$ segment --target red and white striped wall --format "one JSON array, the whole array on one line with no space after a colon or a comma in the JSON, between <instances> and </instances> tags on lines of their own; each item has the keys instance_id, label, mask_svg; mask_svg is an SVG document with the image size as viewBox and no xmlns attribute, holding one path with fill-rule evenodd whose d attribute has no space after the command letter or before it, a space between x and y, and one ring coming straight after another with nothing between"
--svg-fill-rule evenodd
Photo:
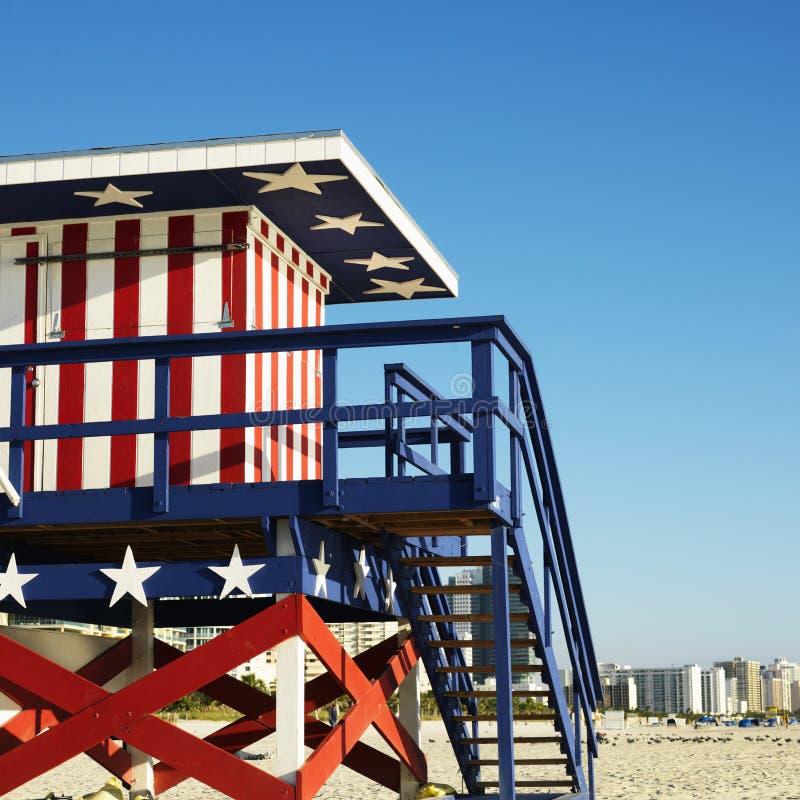
<instances>
[{"instance_id":1,"label":"red and white striped wall","mask_svg":"<svg viewBox=\"0 0 800 800\"><path fill-rule=\"evenodd\" d=\"M321 325L330 277L259 213L246 207L166 216L146 215L64 222L0 230L0 344L151 335L199 333ZM318 406L321 396L320 353L310 352L181 359L172 362L171 413L178 416ZM321 433L317 425L265 429L253 428L172 434L170 442L172 484L310 479L320 477ZM39 388L28 387L28 419L44 424L145 418L153 416L154 366L153 361L46 367L37 374ZM153 435L44 442L26 453L26 489L62 490L151 485L152 479ZM20 266L13 263L19 255L76 254L239 242L248 242L248 250L65 262ZM10 375L0 373L0 420L8 420ZM233 326L220 328L226 306ZM7 447L0 450L0 465L7 464Z\"/></svg>"}]
</instances>

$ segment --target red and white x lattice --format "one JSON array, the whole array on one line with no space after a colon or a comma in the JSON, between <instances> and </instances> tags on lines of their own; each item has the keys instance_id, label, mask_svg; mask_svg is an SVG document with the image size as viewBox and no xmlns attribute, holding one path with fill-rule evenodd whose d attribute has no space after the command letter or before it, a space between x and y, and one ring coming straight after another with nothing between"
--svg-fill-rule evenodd
<instances>
[{"instance_id":1,"label":"red and white x lattice","mask_svg":"<svg viewBox=\"0 0 800 800\"><path fill-rule=\"evenodd\" d=\"M292 595L185 655L156 640L155 655L157 670L112 695L101 686L131 664L130 640L123 640L75 674L0 634L0 690L24 708L0 730L0 794L10 791L84 751L127 783L130 779L130 757L110 737L118 738L161 761L155 768L156 792L161 794L190 776L235 799L256 797L310 800L341 763L392 789L398 790L401 761L420 782L426 779L425 756L385 703L419 658L413 640L392 638L355 658L350 658L303 595ZM305 743L314 750L298 771L296 788L232 754L275 731L275 700L225 674L231 669L296 634L303 639L329 671L305 686ZM158 710L197 689L241 712L245 716L202 740L154 716ZM355 701L338 725L331 728L310 714L345 692ZM358 741L372 723L401 760L396 760Z\"/></svg>"}]
</instances>

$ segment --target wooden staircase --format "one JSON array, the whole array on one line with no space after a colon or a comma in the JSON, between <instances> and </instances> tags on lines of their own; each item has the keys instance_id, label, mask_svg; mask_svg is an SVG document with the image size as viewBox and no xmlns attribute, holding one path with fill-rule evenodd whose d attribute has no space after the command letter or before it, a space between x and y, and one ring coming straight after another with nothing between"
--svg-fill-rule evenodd
<instances>
[{"instance_id":1,"label":"wooden staircase","mask_svg":"<svg viewBox=\"0 0 800 800\"><path fill-rule=\"evenodd\" d=\"M503 586L508 625L493 625L495 633L484 638L471 639L458 636L458 623L496 623L495 611L454 612L449 599L459 597L494 598L497 581L455 585L444 585L439 570L457 568L492 568L492 556L484 555L436 556L424 554L395 539L398 582L408 604L410 624L423 647L423 658L470 795L490 794L500 788L500 770L510 763L516 788L541 797L575 791L577 785L564 744L563 721L559 719L553 691L560 691L557 675L549 675L539 652L539 643L529 629L531 610L525 606L522 580L511 575L516 556L506 555ZM497 637L507 634L511 688L505 687L496 665ZM502 726L510 720L513 732L509 743ZM490 570L483 569L484 578Z\"/></svg>"}]
</instances>

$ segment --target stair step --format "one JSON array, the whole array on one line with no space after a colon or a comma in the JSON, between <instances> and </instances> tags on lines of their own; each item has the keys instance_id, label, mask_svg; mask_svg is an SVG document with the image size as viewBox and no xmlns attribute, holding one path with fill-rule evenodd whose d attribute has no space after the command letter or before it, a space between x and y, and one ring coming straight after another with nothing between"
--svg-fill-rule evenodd
<instances>
[{"instance_id":1,"label":"stair step","mask_svg":"<svg viewBox=\"0 0 800 800\"><path fill-rule=\"evenodd\" d=\"M476 614L462 613L460 614L435 614L427 615L421 614L417 616L417 620L421 622L490 622L494 621L494 614ZM529 614L524 612L514 612L509 614L509 622L526 622L529 618Z\"/></svg>"},{"instance_id":2,"label":"stair step","mask_svg":"<svg viewBox=\"0 0 800 800\"><path fill-rule=\"evenodd\" d=\"M440 566L444 567L455 566L491 566L491 556L427 556L425 557L404 557L399 559L401 563L411 566ZM508 562L512 563L515 556L508 556Z\"/></svg>"},{"instance_id":3,"label":"stair step","mask_svg":"<svg viewBox=\"0 0 800 800\"><path fill-rule=\"evenodd\" d=\"M415 586L409 588L409 592L413 594L428 595L454 595L477 594L492 594L494 587L490 584L465 584L465 585L431 586Z\"/></svg>"},{"instance_id":4,"label":"stair step","mask_svg":"<svg viewBox=\"0 0 800 800\"><path fill-rule=\"evenodd\" d=\"M546 766L567 765L567 760L565 756L558 758L514 758L514 766ZM470 766L499 766L500 759L474 759L464 762Z\"/></svg>"},{"instance_id":5,"label":"stair step","mask_svg":"<svg viewBox=\"0 0 800 800\"><path fill-rule=\"evenodd\" d=\"M513 737L514 744L553 744L561 742L561 737L557 735L552 736L529 736ZM459 745L467 746L477 744L498 744L498 737L487 737L466 737L459 740Z\"/></svg>"},{"instance_id":6,"label":"stair step","mask_svg":"<svg viewBox=\"0 0 800 800\"><path fill-rule=\"evenodd\" d=\"M517 788L522 787L538 787L542 788L549 787L572 787L574 782L570 779L566 780L562 779L556 779L554 780L515 780L515 785ZM478 788L495 788L499 787L499 781L477 781L475 785Z\"/></svg>"},{"instance_id":7,"label":"stair step","mask_svg":"<svg viewBox=\"0 0 800 800\"><path fill-rule=\"evenodd\" d=\"M446 691L443 693L445 697L464 698L476 698L497 697L496 691L490 690L471 690L469 691ZM549 697L549 690L512 690L512 697Z\"/></svg>"},{"instance_id":8,"label":"stair step","mask_svg":"<svg viewBox=\"0 0 800 800\"><path fill-rule=\"evenodd\" d=\"M493 648L497 645L495 640L476 640L472 639L458 640L444 640L430 639L425 642L430 647L464 649ZM522 639L515 638L510 640L510 646L513 648L533 648L535 644L534 638Z\"/></svg>"},{"instance_id":9,"label":"stair step","mask_svg":"<svg viewBox=\"0 0 800 800\"><path fill-rule=\"evenodd\" d=\"M454 673L493 674L497 671L495 665L482 665L480 666L458 666L436 667L436 672L450 674ZM511 669L512 673L541 673L543 670L542 665L511 664Z\"/></svg>"},{"instance_id":10,"label":"stair step","mask_svg":"<svg viewBox=\"0 0 800 800\"><path fill-rule=\"evenodd\" d=\"M518 714L513 714L513 721L553 721L557 718L553 714L535 713L520 713ZM479 721L492 722L498 719L497 714L478 714L476 715L455 715L451 718L457 722L468 722Z\"/></svg>"}]
</instances>

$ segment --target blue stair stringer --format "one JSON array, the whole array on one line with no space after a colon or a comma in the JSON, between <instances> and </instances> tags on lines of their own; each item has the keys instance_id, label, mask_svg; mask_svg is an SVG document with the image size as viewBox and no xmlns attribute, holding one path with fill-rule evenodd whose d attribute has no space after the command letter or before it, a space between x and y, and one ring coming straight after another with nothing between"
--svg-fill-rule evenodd
<instances>
[{"instance_id":1,"label":"blue stair stringer","mask_svg":"<svg viewBox=\"0 0 800 800\"><path fill-rule=\"evenodd\" d=\"M534 634L536 655L542 662L544 680L550 687L549 704L555 713L554 727L561 734L562 740L561 748L567 758L567 772L575 781L576 789L583 792L588 791L587 782L581 765L580 752L580 742L576 741L575 730L571 724L570 712L559 677L555 654L547 630L546 619L524 533L521 528L511 528L509 532L509 542L514 554L512 569L521 580L520 595L523 604L527 606L530 612L528 623L529 630ZM575 707L575 718L579 719L580 709Z\"/></svg>"},{"instance_id":2,"label":"blue stair stringer","mask_svg":"<svg viewBox=\"0 0 800 800\"><path fill-rule=\"evenodd\" d=\"M480 769L467 762L480 758L477 744L463 745L462 738L477 737L477 721L468 727L466 723L457 721L453 718L459 714L478 715L477 701L473 698L466 698L463 704L460 698L446 696L446 692L473 692L472 677L467 672L445 673L438 672L437 668L454 667L466 669L467 665L461 648L440 648L427 643L436 640L453 640L458 638L453 622L427 622L419 619L420 615L447 615L451 613L447 598L444 594L418 596L410 593L411 586L442 586L438 570L434 567L411 567L401 562L400 558L426 555L425 551L407 544L399 537L386 535L386 551L394 573L397 577L398 601L420 649L421 657L468 793L472 795L481 793L476 784L480 777Z\"/></svg>"}]
</instances>

